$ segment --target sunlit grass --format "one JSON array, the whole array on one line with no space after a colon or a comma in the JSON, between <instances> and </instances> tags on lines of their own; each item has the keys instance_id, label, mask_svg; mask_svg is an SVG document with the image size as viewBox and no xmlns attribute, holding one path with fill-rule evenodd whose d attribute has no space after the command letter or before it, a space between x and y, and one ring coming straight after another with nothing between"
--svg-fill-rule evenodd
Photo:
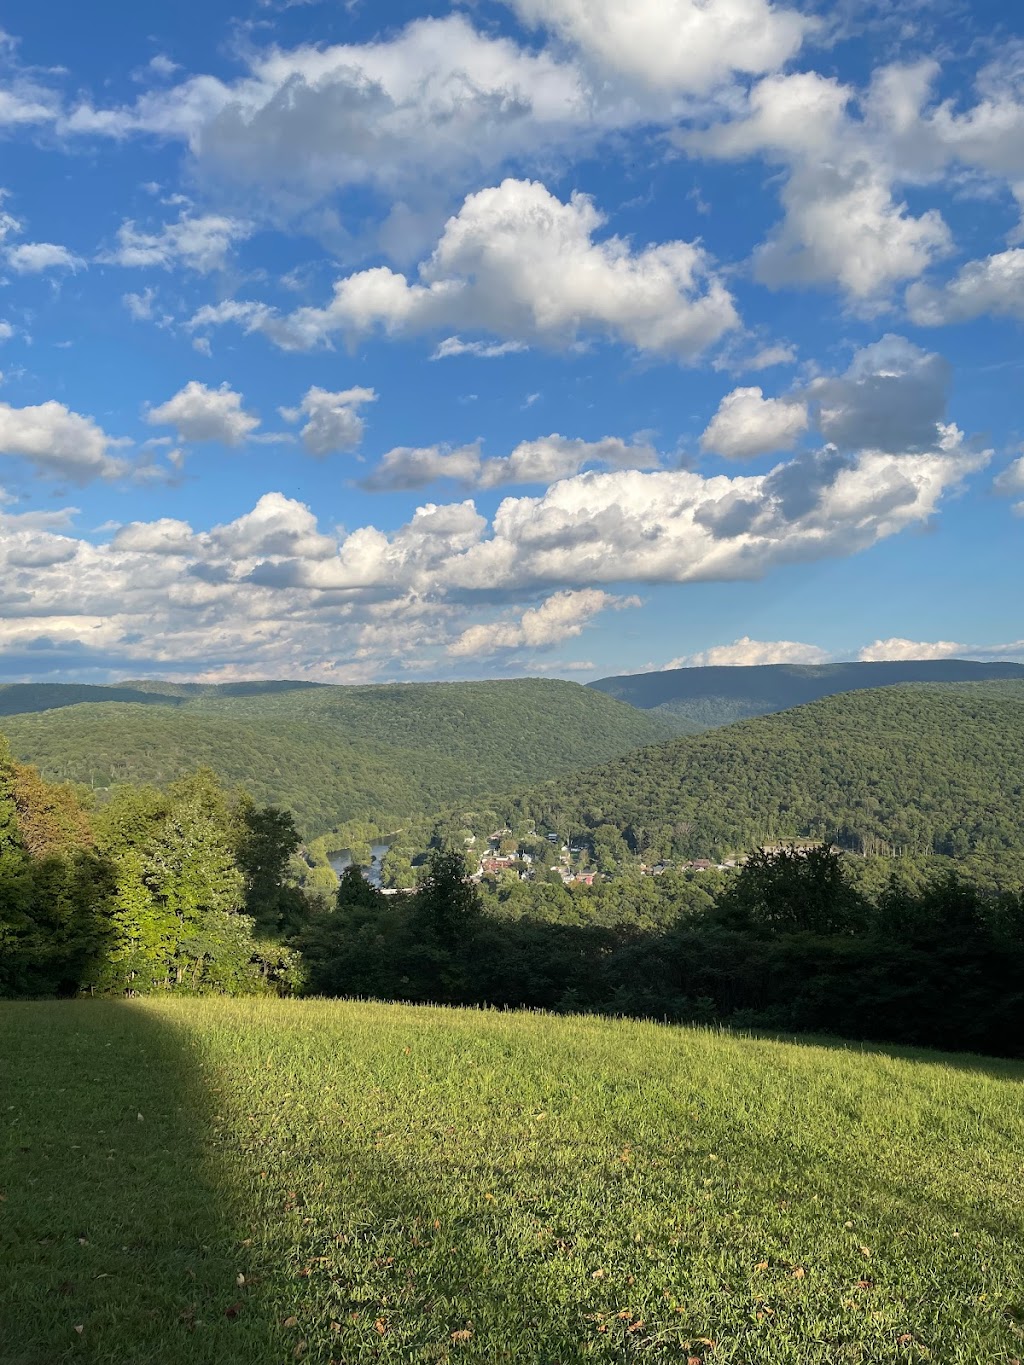
<instances>
[{"instance_id":1,"label":"sunlit grass","mask_svg":"<svg viewBox=\"0 0 1024 1365\"><path fill-rule=\"evenodd\" d=\"M1010 1063L781 1043L637 1023L341 1003L213 1000L0 1005L0 1348L1 1365L89 1362L514 1361L800 1362L1011 1362L1024 1350L1024 1068Z\"/></svg>"}]
</instances>

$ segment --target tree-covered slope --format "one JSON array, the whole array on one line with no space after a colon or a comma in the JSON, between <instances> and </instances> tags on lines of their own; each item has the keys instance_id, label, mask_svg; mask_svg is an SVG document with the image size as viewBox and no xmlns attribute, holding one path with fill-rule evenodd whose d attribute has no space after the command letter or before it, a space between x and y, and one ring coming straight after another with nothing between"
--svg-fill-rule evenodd
<instances>
[{"instance_id":1,"label":"tree-covered slope","mask_svg":"<svg viewBox=\"0 0 1024 1365\"><path fill-rule=\"evenodd\" d=\"M714 857L764 842L792 838L827 838L858 851L1024 857L1024 683L1001 683L895 687L847 693L701 735L682 738L639 751L592 770L547 783L507 803L513 818L534 818L548 829L586 831L612 825L633 849L651 856Z\"/></svg>"},{"instance_id":2,"label":"tree-covered slope","mask_svg":"<svg viewBox=\"0 0 1024 1365\"><path fill-rule=\"evenodd\" d=\"M212 694L225 697L245 697L260 693L294 692L323 686L319 684L300 681L263 681L220 684L179 683L131 680L109 685L47 683L18 683L0 684L0 715L25 714L89 703L116 702L135 702L143 704L180 704Z\"/></svg>"},{"instance_id":3,"label":"tree-covered slope","mask_svg":"<svg viewBox=\"0 0 1024 1365\"><path fill-rule=\"evenodd\" d=\"M910 683L948 683L1005 680L1024 681L1024 665L1009 663L982 663L966 660L852 662L810 666L786 665L692 667L601 679L588 686L642 709L655 711L674 723L680 733L690 733L798 706L823 697L850 691Z\"/></svg>"},{"instance_id":4,"label":"tree-covered slope","mask_svg":"<svg viewBox=\"0 0 1024 1365\"><path fill-rule=\"evenodd\" d=\"M310 837L357 817L382 823L432 809L480 791L521 786L616 756L668 734L666 723L572 682L534 680L358 687L261 686L257 688L207 688L145 702L98 701L5 717L1 726L17 756L38 765L47 776L105 787L120 781L165 783L200 764L208 764L227 782L245 784L260 802L289 806Z\"/></svg>"}]
</instances>

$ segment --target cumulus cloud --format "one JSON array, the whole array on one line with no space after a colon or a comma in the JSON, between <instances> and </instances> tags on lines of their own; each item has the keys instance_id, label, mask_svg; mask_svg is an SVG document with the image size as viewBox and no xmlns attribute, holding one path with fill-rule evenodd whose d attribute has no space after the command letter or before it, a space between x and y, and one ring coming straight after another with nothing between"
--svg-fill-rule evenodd
<instances>
[{"instance_id":1,"label":"cumulus cloud","mask_svg":"<svg viewBox=\"0 0 1024 1365\"><path fill-rule=\"evenodd\" d=\"M579 193L562 203L539 182L510 180L467 197L459 213L449 219L432 255L419 267L419 278L412 281L386 267L373 267L337 281L332 300L323 308L304 307L282 318L264 304L238 300L203 310L190 321L193 329L229 320L265 334L284 349L305 350L326 344L336 333L352 338L379 330L394 336L459 327L487 333L512 341L563 349L586 337L610 337L644 351L690 361L739 324L732 299L701 246L679 240L635 250L622 238L595 239L605 220L590 198Z\"/></svg>"},{"instance_id":2,"label":"cumulus cloud","mask_svg":"<svg viewBox=\"0 0 1024 1365\"><path fill-rule=\"evenodd\" d=\"M716 413L701 437L700 443L703 450L712 451L728 459L747 459L762 454L790 449L808 428L809 421L806 404L799 399L765 399L761 387L737 388L723 398Z\"/></svg>"},{"instance_id":3,"label":"cumulus cloud","mask_svg":"<svg viewBox=\"0 0 1024 1365\"><path fill-rule=\"evenodd\" d=\"M941 356L926 352L900 336L887 334L878 342L859 349L844 376L813 380L807 391L815 411L816 424L824 437L842 449L873 448L892 452L931 450L941 437L951 379L951 368Z\"/></svg>"},{"instance_id":4,"label":"cumulus cloud","mask_svg":"<svg viewBox=\"0 0 1024 1365\"><path fill-rule=\"evenodd\" d=\"M523 648L545 648L580 635L587 624L600 612L612 607L618 609L640 606L640 599L636 597L620 598L597 588L555 593L538 606L525 611L520 618L470 626L448 646L448 654L457 657L491 655L504 650Z\"/></svg>"},{"instance_id":5,"label":"cumulus cloud","mask_svg":"<svg viewBox=\"0 0 1024 1365\"><path fill-rule=\"evenodd\" d=\"M170 399L146 412L146 421L153 425L173 425L182 441L217 442L234 447L244 443L259 425L259 419L244 411L240 394L232 390L226 382L215 390L193 379Z\"/></svg>"},{"instance_id":6,"label":"cumulus cloud","mask_svg":"<svg viewBox=\"0 0 1024 1365\"><path fill-rule=\"evenodd\" d=\"M165 225L159 231L149 232L139 229L133 220L126 220L117 231L117 245L97 258L102 262L135 268L158 267L168 270L181 264L201 274L223 268L228 254L234 244L248 236L253 228L247 223L227 216L211 214L192 216L185 212L176 222Z\"/></svg>"},{"instance_id":7,"label":"cumulus cloud","mask_svg":"<svg viewBox=\"0 0 1024 1365\"><path fill-rule=\"evenodd\" d=\"M607 584L753 579L784 563L854 553L931 517L947 495L986 460L948 435L937 449L915 454L817 452L783 462L767 474L704 477L695 471L622 469L570 474L536 497L506 497L489 523L471 501L423 504L405 524L388 533L370 525L326 534L309 508L281 493L269 493L237 519L203 531L171 517L121 526L105 546L68 532L65 514L16 515L0 507L0 565L8 619L21 621L25 640L60 641L60 649L102 650L107 667L213 671L222 676L270 674L356 681L476 655L480 651L540 648L571 635L599 610L614 605ZM61 620L61 631L48 635L48 622Z\"/></svg>"},{"instance_id":8,"label":"cumulus cloud","mask_svg":"<svg viewBox=\"0 0 1024 1365\"><path fill-rule=\"evenodd\" d=\"M368 183L405 196L436 197L437 182L477 176L515 156L539 152L635 116L635 110L600 107L573 63L519 47L512 39L479 34L462 14L417 20L385 41L252 51L249 71L233 83L202 74L146 93L133 105L102 109L83 103L63 121L64 132L121 138L142 132L181 140L188 144L202 176L238 187L258 189L293 210L346 186Z\"/></svg>"},{"instance_id":9,"label":"cumulus cloud","mask_svg":"<svg viewBox=\"0 0 1024 1365\"><path fill-rule=\"evenodd\" d=\"M305 449L314 456L323 457L336 452L354 450L360 444L365 428L365 421L359 410L364 404L377 401L377 394L372 388L358 387L333 393L313 385L308 391L297 408L281 409L281 414L287 421L298 422L304 414L308 419L301 429L301 437Z\"/></svg>"},{"instance_id":10,"label":"cumulus cloud","mask_svg":"<svg viewBox=\"0 0 1024 1365\"><path fill-rule=\"evenodd\" d=\"M922 326L938 326L970 321L983 315L1001 316L1024 320L1024 249L1016 248L994 254L986 258L967 262L947 284L937 287L919 281L907 290L906 303L911 320Z\"/></svg>"},{"instance_id":11,"label":"cumulus cloud","mask_svg":"<svg viewBox=\"0 0 1024 1365\"><path fill-rule=\"evenodd\" d=\"M190 553L195 547L196 543L192 528L187 522L170 518L161 518L151 522L136 522L120 527L111 542L112 550L157 555L182 555Z\"/></svg>"},{"instance_id":12,"label":"cumulus cloud","mask_svg":"<svg viewBox=\"0 0 1024 1365\"><path fill-rule=\"evenodd\" d=\"M56 269L66 269L72 272L85 265L84 261L63 245L42 242L24 243L8 248L5 253L6 262L17 274L34 274Z\"/></svg>"},{"instance_id":13,"label":"cumulus cloud","mask_svg":"<svg viewBox=\"0 0 1024 1365\"><path fill-rule=\"evenodd\" d=\"M715 646L703 651L678 657L663 666L665 670L687 667L712 666L741 666L777 664L812 665L826 663L832 658L829 653L816 645L792 641L758 641L744 635L730 644Z\"/></svg>"},{"instance_id":14,"label":"cumulus cloud","mask_svg":"<svg viewBox=\"0 0 1024 1365\"><path fill-rule=\"evenodd\" d=\"M479 441L455 448L439 445L418 448L400 447L388 452L374 471L362 482L362 486L373 491L412 490L441 479L455 480L468 488L490 488L511 484L537 483L546 485L576 474L589 465L599 465L610 468L656 468L660 462L657 452L645 441L627 442L617 437L606 437L594 442L554 434L520 443L506 456L483 459Z\"/></svg>"},{"instance_id":15,"label":"cumulus cloud","mask_svg":"<svg viewBox=\"0 0 1024 1365\"><path fill-rule=\"evenodd\" d=\"M886 298L895 284L916 278L951 249L950 232L937 209L915 215L893 190L896 182L919 179L923 171L903 152L893 126L901 114L895 103L898 86L892 81L861 96L861 118L852 116L858 97L854 88L814 72L767 76L751 89L743 112L706 130L677 135L681 145L699 155L735 160L758 155L787 168L781 195L785 216L754 254L755 273L768 286L835 284L860 306L869 308ZM922 100L927 86L926 73L902 73L911 99Z\"/></svg>"},{"instance_id":16,"label":"cumulus cloud","mask_svg":"<svg viewBox=\"0 0 1024 1365\"><path fill-rule=\"evenodd\" d=\"M110 479L123 476L130 472L130 465L110 452L121 442L113 439L90 417L75 412L58 402L51 400L41 404L19 408L0 402L0 453L24 459L41 473L80 484L96 479Z\"/></svg>"},{"instance_id":17,"label":"cumulus cloud","mask_svg":"<svg viewBox=\"0 0 1024 1365\"><path fill-rule=\"evenodd\" d=\"M897 637L884 640L879 639L861 649L857 656L859 661L868 662L930 660L961 657L969 651L969 647L955 642L943 641L923 642Z\"/></svg>"},{"instance_id":18,"label":"cumulus cloud","mask_svg":"<svg viewBox=\"0 0 1024 1365\"><path fill-rule=\"evenodd\" d=\"M422 488L433 482L448 478L467 486L473 486L479 479L481 462L479 442L455 448L442 445L422 447L396 447L386 453L371 474L361 481L361 486L370 491L404 491Z\"/></svg>"},{"instance_id":19,"label":"cumulus cloud","mask_svg":"<svg viewBox=\"0 0 1024 1365\"><path fill-rule=\"evenodd\" d=\"M886 334L878 341L856 350L845 373L818 377L782 399L766 399L760 387L739 388L726 395L701 438L701 448L735 460L789 448L813 426L830 446L840 452L871 450L896 454L923 452L940 448L947 439L959 440L957 429L945 422L952 368L940 355L926 351L898 335ZM807 460L816 461L820 473L823 455L805 456L785 467L794 472L785 476L797 483L812 469Z\"/></svg>"},{"instance_id":20,"label":"cumulus cloud","mask_svg":"<svg viewBox=\"0 0 1024 1365\"><path fill-rule=\"evenodd\" d=\"M527 24L553 30L608 74L625 77L639 86L677 93L705 93L735 73L758 74L777 69L795 55L814 22L790 8L763 0L635 0L627 7L615 0L506 0Z\"/></svg>"}]
</instances>

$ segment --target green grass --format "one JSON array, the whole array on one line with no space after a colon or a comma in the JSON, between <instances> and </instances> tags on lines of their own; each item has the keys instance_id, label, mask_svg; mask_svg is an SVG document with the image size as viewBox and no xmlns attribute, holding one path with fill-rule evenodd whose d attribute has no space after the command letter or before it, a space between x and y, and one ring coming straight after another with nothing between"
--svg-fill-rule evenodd
<instances>
[{"instance_id":1,"label":"green grass","mask_svg":"<svg viewBox=\"0 0 1024 1365\"><path fill-rule=\"evenodd\" d=\"M1004 1365L1024 1354L1024 1067L980 1059L767 1041L639 1023L319 1002L173 1001L4 1004L0 1013L0 1354L3 1365L313 1362L699 1362L765 1365L896 1361Z\"/></svg>"}]
</instances>

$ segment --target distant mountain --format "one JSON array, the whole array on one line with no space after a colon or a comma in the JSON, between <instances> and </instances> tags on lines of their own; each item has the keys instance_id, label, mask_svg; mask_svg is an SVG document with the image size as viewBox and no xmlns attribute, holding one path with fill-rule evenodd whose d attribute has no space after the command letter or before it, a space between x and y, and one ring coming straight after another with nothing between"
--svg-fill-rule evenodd
<instances>
[{"instance_id":1,"label":"distant mountain","mask_svg":"<svg viewBox=\"0 0 1024 1365\"><path fill-rule=\"evenodd\" d=\"M950 683L1002 680L1024 680L1024 665L1012 663L982 663L965 660L937 660L929 661L842 663L808 666L793 665L723 666L694 667L604 678L588 686L644 710L657 712L676 725L677 733L694 733L740 720L780 711L824 697L852 691L908 683Z\"/></svg>"},{"instance_id":2,"label":"distant mountain","mask_svg":"<svg viewBox=\"0 0 1024 1365\"><path fill-rule=\"evenodd\" d=\"M0 715L25 714L83 704L107 702L132 702L142 704L176 704L203 697L243 697L316 688L321 684L299 681L260 681L218 685L129 680L109 685L34 683L0 684Z\"/></svg>"},{"instance_id":3,"label":"distant mountain","mask_svg":"<svg viewBox=\"0 0 1024 1365\"><path fill-rule=\"evenodd\" d=\"M641 750L589 771L554 780L496 806L509 822L535 821L539 827L589 838L595 830L606 846L620 836L629 850L650 859L717 857L769 841L808 838L833 840L854 851L983 857L989 865L1024 869L1024 681L979 684L909 685L848 693Z\"/></svg>"},{"instance_id":4,"label":"distant mountain","mask_svg":"<svg viewBox=\"0 0 1024 1365\"><path fill-rule=\"evenodd\" d=\"M355 818L386 825L486 790L515 788L597 763L673 734L670 723L577 684L555 680L526 679L506 681L341 687L281 682L211 686L125 682L112 687L17 684L0 689L0 727L18 757L38 765L46 776L105 788L119 781L165 783L202 763L211 766L225 781L246 785L260 801L289 806L310 838Z\"/></svg>"}]
</instances>

